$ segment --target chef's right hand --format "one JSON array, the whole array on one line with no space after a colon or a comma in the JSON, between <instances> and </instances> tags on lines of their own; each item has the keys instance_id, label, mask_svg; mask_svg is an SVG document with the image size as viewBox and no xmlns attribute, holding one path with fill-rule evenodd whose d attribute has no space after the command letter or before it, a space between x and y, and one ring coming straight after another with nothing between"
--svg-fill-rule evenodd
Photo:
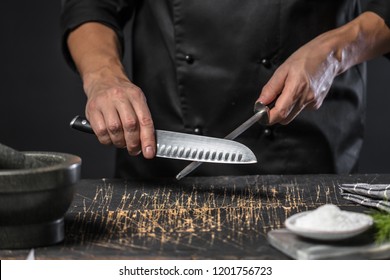
<instances>
[{"instance_id":1,"label":"chef's right hand","mask_svg":"<svg viewBox=\"0 0 390 280\"><path fill-rule=\"evenodd\" d=\"M83 81L84 90L87 96L86 116L99 140L102 144L112 144L119 148L127 148L130 155L138 155L141 151L146 159L155 157L156 147L153 122L144 94L141 89L132 83L128 78L124 70L120 57L121 49L118 38L114 30L103 24L96 22L86 22L73 30L68 36L67 43L70 53Z\"/></svg>"},{"instance_id":2,"label":"chef's right hand","mask_svg":"<svg viewBox=\"0 0 390 280\"><path fill-rule=\"evenodd\" d=\"M84 80L84 89L88 99L86 106L86 116L99 140L103 144L109 145L112 144L119 148L127 148L129 154L134 156L142 152L145 158L150 159L155 156L156 146L153 121L144 94L140 88L135 85L128 79L124 73L119 74L111 69L102 69L89 75Z\"/></svg>"}]
</instances>

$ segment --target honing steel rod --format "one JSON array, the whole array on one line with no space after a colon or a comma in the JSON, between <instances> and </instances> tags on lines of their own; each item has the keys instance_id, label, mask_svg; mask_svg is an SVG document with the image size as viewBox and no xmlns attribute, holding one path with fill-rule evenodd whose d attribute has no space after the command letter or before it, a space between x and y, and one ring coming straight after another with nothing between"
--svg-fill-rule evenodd
<instances>
[{"instance_id":1,"label":"honing steel rod","mask_svg":"<svg viewBox=\"0 0 390 280\"><path fill-rule=\"evenodd\" d=\"M255 114L234 130L225 137L225 139L229 140L233 140L245 131L254 124L258 122L264 125L268 124L269 118L269 107L257 102L255 105ZM193 171L203 163L201 162L196 162L194 161L188 165L181 171L176 175L176 179L179 180L186 176Z\"/></svg>"}]
</instances>

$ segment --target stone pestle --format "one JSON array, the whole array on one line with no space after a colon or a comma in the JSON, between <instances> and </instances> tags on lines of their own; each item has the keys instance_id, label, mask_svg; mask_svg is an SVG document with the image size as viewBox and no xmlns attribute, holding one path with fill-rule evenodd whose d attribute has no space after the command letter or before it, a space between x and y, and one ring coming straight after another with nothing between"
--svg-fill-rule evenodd
<instances>
[{"instance_id":1,"label":"stone pestle","mask_svg":"<svg viewBox=\"0 0 390 280\"><path fill-rule=\"evenodd\" d=\"M29 169L42 167L47 166L46 164L38 160L33 157L30 157L21 152L15 150L7 146L0 143L0 170L3 169Z\"/></svg>"}]
</instances>

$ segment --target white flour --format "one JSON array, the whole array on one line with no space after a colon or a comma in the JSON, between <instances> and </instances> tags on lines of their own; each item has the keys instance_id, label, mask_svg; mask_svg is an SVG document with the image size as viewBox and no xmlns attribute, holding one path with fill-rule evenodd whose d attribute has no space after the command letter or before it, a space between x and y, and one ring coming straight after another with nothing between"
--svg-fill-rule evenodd
<instances>
[{"instance_id":1,"label":"white flour","mask_svg":"<svg viewBox=\"0 0 390 280\"><path fill-rule=\"evenodd\" d=\"M304 229L308 230L325 231L344 231L353 230L362 226L367 223L366 219L362 219L361 215L351 212L343 211L335 205L331 204L326 204L321 206L315 210L304 216L298 218L295 222L295 226Z\"/></svg>"}]
</instances>

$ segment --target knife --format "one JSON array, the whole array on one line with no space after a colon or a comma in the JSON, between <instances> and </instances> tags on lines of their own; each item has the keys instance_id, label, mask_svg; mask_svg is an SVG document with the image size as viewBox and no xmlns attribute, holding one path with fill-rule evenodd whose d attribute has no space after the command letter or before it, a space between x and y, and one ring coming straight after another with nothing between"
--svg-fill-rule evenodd
<instances>
[{"instance_id":1,"label":"knife","mask_svg":"<svg viewBox=\"0 0 390 280\"><path fill-rule=\"evenodd\" d=\"M156 156L158 157L192 161L201 162L217 163L236 164L245 164L256 163L257 161L256 157L250 149L244 145L238 142L226 139L182 133L156 129L155 132L157 147ZM94 133L88 121L85 117L77 116L69 123L71 127L80 131L90 133Z\"/></svg>"},{"instance_id":2,"label":"knife","mask_svg":"<svg viewBox=\"0 0 390 280\"><path fill-rule=\"evenodd\" d=\"M276 100L267 106L257 101L254 106L254 110L255 114L242 124L224 138L228 140L233 140L245 131L255 123L259 123L266 126L269 122L269 110L275 105ZM193 171L203 163L195 160L187 166L181 171L176 175L176 179L179 180L186 176Z\"/></svg>"}]
</instances>

